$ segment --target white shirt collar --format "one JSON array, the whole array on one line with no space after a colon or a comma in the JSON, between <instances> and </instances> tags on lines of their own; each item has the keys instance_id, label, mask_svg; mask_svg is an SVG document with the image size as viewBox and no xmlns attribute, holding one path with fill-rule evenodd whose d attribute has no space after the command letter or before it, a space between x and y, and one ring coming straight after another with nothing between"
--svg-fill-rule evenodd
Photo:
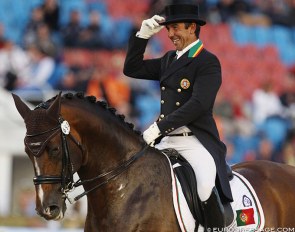
<instances>
[{"instance_id":1,"label":"white shirt collar","mask_svg":"<svg viewBox=\"0 0 295 232\"><path fill-rule=\"evenodd\" d=\"M176 52L177 58L178 59L185 53L189 50L199 42L199 39L190 44L182 50L180 51L177 50Z\"/></svg>"}]
</instances>

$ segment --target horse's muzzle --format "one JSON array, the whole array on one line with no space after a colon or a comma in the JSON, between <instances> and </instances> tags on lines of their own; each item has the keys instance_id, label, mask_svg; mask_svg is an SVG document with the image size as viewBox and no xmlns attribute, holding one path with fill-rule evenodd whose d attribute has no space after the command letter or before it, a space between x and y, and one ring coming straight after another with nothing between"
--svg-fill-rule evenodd
<instances>
[{"instance_id":1,"label":"horse's muzzle","mask_svg":"<svg viewBox=\"0 0 295 232\"><path fill-rule=\"evenodd\" d=\"M47 220L59 220L63 219L65 210L65 206L63 207L62 205L61 207L57 205L51 204L53 205L50 205L41 209L41 210L36 209L38 215L39 215Z\"/></svg>"}]
</instances>

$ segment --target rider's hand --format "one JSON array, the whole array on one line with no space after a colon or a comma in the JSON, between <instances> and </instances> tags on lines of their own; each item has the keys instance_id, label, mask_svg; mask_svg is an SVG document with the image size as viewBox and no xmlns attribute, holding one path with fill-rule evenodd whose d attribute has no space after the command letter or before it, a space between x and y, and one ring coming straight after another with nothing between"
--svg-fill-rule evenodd
<instances>
[{"instance_id":1,"label":"rider's hand","mask_svg":"<svg viewBox=\"0 0 295 232\"><path fill-rule=\"evenodd\" d=\"M147 144L149 144L149 145L156 139L161 135L161 133L158 127L156 122L154 122L148 129L143 132L143 137Z\"/></svg>"},{"instance_id":2,"label":"rider's hand","mask_svg":"<svg viewBox=\"0 0 295 232\"><path fill-rule=\"evenodd\" d=\"M136 35L139 37L144 39L148 39L153 35L159 32L164 26L159 25L159 22L161 22L165 20L165 18L158 15L154 15L152 18L148 19L142 21L142 24L140 30Z\"/></svg>"}]
</instances>

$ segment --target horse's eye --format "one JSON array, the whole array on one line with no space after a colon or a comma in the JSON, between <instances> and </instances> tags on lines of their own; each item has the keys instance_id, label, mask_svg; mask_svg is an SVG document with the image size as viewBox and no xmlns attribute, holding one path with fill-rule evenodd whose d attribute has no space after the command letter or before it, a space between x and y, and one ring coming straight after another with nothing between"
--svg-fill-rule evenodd
<instances>
[{"instance_id":1,"label":"horse's eye","mask_svg":"<svg viewBox=\"0 0 295 232\"><path fill-rule=\"evenodd\" d=\"M59 147L55 147L51 149L50 150L50 155L55 156L57 156L58 155L60 150Z\"/></svg>"}]
</instances>

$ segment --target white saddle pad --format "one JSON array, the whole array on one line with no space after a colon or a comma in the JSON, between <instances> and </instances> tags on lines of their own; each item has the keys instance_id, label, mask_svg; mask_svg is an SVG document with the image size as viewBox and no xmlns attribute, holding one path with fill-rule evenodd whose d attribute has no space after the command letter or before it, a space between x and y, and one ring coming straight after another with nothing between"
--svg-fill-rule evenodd
<instances>
[{"instance_id":1,"label":"white saddle pad","mask_svg":"<svg viewBox=\"0 0 295 232\"><path fill-rule=\"evenodd\" d=\"M247 179L241 175L233 171L234 177L230 183L234 200L231 204L234 211L238 227L238 231L244 231L242 232L253 231L258 231L264 227L265 220L262 208L259 200L253 188ZM172 188L174 208L177 216L180 227L183 232L194 232L195 226L195 221L190 211L182 190L181 186L177 178L172 169L172 166L169 160L171 168L172 184ZM175 164L173 167L174 168L180 165L179 164Z\"/></svg>"}]
</instances>

